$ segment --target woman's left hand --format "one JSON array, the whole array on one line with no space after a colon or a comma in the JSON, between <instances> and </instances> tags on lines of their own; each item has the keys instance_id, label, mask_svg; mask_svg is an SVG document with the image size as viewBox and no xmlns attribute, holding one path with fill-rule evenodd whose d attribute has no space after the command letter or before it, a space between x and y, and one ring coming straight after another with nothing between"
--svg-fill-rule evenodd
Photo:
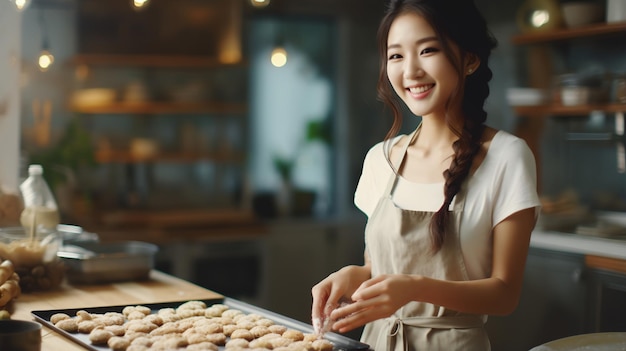
<instances>
[{"instance_id":1,"label":"woman's left hand","mask_svg":"<svg viewBox=\"0 0 626 351\"><path fill-rule=\"evenodd\" d=\"M364 325L375 320L388 317L390 316L401 307L413 300L416 282L416 277L408 275L397 275L381 275L363 282L351 297L354 302L346 306L335 309L331 315L331 320L338 320L333 324L333 329L343 333Z\"/></svg>"}]
</instances>

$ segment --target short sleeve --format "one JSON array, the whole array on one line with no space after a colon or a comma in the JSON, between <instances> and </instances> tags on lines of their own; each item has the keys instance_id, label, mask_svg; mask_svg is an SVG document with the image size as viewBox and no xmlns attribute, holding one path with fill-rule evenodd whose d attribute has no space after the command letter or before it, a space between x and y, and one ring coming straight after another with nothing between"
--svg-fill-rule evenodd
<instances>
[{"instance_id":1,"label":"short sleeve","mask_svg":"<svg viewBox=\"0 0 626 351\"><path fill-rule=\"evenodd\" d=\"M504 146L503 152L505 153L504 161L500 166L499 178L496 187L495 201L493 213L493 227L509 216L519 211L530 208L539 208L540 204L539 197L537 191L537 176L536 163L533 155L529 147L523 139L515 138L512 142Z\"/></svg>"},{"instance_id":2,"label":"short sleeve","mask_svg":"<svg viewBox=\"0 0 626 351\"><path fill-rule=\"evenodd\" d=\"M379 163L381 157L384 158L382 146L381 144L377 144L369 150L365 157L361 173L354 196L354 202L357 208L359 209L369 217L373 212L380 197L381 186L380 186L377 175L381 172L381 166Z\"/></svg>"}]
</instances>

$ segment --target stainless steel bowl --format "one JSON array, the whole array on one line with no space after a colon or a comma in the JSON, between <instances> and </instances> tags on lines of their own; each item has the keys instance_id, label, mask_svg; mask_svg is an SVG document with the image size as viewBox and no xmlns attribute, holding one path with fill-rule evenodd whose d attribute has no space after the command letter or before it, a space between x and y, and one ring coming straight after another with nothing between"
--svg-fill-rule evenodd
<instances>
[{"instance_id":1,"label":"stainless steel bowl","mask_svg":"<svg viewBox=\"0 0 626 351\"><path fill-rule=\"evenodd\" d=\"M155 255L158 251L158 246L147 242L131 241L124 241L113 243L85 243L64 246L57 254L63 261L67 269L66 274L68 282L76 284L95 284L121 281L144 280L149 278L149 274L154 266Z\"/></svg>"}]
</instances>

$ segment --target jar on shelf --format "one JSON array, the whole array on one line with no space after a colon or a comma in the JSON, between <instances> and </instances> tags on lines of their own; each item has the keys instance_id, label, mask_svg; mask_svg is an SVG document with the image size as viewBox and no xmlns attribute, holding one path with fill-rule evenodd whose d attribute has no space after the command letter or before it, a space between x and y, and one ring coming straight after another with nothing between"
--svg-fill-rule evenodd
<instances>
[{"instance_id":1,"label":"jar on shelf","mask_svg":"<svg viewBox=\"0 0 626 351\"><path fill-rule=\"evenodd\" d=\"M626 73L622 73L620 74L616 74L613 81L613 102L624 104L626 104Z\"/></svg>"},{"instance_id":2,"label":"jar on shelf","mask_svg":"<svg viewBox=\"0 0 626 351\"><path fill-rule=\"evenodd\" d=\"M558 96L562 105L567 106L573 106L600 103L605 103L608 99L608 80L605 74L593 74L569 73L558 76L557 83L559 93Z\"/></svg>"}]
</instances>

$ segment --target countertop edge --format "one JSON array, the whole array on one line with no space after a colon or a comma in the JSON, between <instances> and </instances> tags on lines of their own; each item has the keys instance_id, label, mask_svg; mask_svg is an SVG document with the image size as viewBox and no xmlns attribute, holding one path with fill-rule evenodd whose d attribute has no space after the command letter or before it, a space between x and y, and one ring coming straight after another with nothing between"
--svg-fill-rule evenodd
<instances>
[{"instance_id":1,"label":"countertop edge","mask_svg":"<svg viewBox=\"0 0 626 351\"><path fill-rule=\"evenodd\" d=\"M532 233L530 243L531 247L555 250L579 254L600 256L626 260L626 240L620 240L571 234L558 232L539 230L535 229Z\"/></svg>"}]
</instances>

